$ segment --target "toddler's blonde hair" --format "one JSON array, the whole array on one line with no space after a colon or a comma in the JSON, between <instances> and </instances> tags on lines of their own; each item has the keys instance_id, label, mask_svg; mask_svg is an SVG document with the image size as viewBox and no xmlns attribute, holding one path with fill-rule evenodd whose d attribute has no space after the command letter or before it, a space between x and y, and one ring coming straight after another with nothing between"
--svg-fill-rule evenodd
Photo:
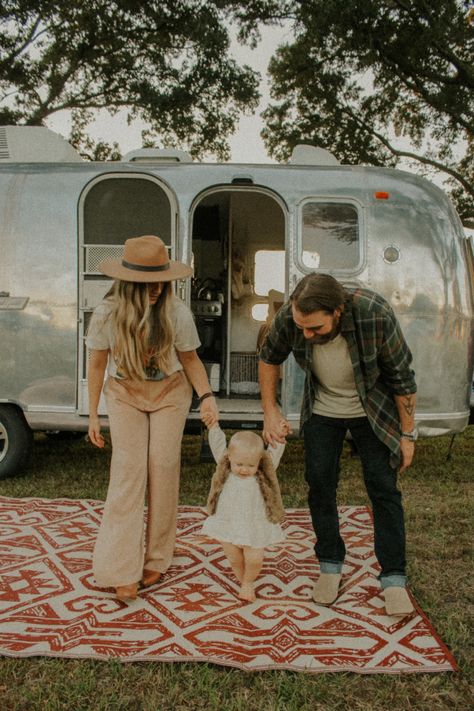
<instances>
[{"instance_id":1,"label":"toddler's blonde hair","mask_svg":"<svg viewBox=\"0 0 474 711\"><path fill-rule=\"evenodd\" d=\"M227 447L229 453L233 448L242 448L253 451L256 454L263 454L264 450L264 444L262 438L254 432L246 431L239 431L233 435L229 441L228 448Z\"/></svg>"}]
</instances>

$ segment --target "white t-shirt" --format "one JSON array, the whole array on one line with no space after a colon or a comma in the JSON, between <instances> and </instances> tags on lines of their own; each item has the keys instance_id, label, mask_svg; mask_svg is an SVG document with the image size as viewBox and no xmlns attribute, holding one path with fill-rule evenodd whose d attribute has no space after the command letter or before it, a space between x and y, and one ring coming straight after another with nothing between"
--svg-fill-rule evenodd
<instances>
[{"instance_id":1,"label":"white t-shirt","mask_svg":"<svg viewBox=\"0 0 474 711\"><path fill-rule=\"evenodd\" d=\"M346 339L339 333L334 339L323 345L314 345L312 351L312 369L319 383L313 408L313 413L328 417L349 418L365 416L365 412L357 392L352 364Z\"/></svg>"},{"instance_id":2,"label":"white t-shirt","mask_svg":"<svg viewBox=\"0 0 474 711\"><path fill-rule=\"evenodd\" d=\"M173 295L170 300L169 313L174 332L174 341L170 361L170 366L166 376L183 369L177 355L177 351L182 352L195 350L201 345L192 313L182 300ZM89 326L86 338L86 344L89 349L98 350L108 350L113 354L114 344L114 334L111 317L112 303L109 299L104 299L94 310ZM117 368L113 357L109 354L108 367L108 376L117 377ZM161 379L164 375L152 376L146 378L152 380Z\"/></svg>"}]
</instances>

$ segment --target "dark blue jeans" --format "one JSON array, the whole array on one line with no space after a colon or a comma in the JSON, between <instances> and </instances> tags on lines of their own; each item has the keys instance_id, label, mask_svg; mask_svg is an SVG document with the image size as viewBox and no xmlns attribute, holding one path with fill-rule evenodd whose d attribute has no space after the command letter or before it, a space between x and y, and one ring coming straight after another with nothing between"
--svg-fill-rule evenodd
<instances>
[{"instance_id":1,"label":"dark blue jeans","mask_svg":"<svg viewBox=\"0 0 474 711\"><path fill-rule=\"evenodd\" d=\"M375 553L381 567L381 578L391 575L405 575L406 564L404 516L400 492L397 487L397 473L390 465L390 450L375 435L366 417L341 419L314 415L304 425L305 456L306 466L305 477L309 487L308 502L317 541L314 549L319 562L342 563L345 556L345 546L340 534L336 497L340 469L339 462L346 431L350 431L360 456L366 489L372 504L374 524L374 541Z\"/></svg>"}]
</instances>

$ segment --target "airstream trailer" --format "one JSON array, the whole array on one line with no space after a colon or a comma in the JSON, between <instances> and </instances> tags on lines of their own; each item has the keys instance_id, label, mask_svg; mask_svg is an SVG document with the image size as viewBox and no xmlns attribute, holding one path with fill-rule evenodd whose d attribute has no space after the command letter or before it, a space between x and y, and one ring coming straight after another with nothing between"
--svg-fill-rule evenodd
<instances>
[{"instance_id":1,"label":"airstream trailer","mask_svg":"<svg viewBox=\"0 0 474 711\"><path fill-rule=\"evenodd\" d=\"M262 418L257 379L258 348L268 323L303 274L319 270L330 273L347 285L362 284L381 293L393 305L413 353L419 391L417 423L423 436L461 432L468 422L473 364L472 324L473 306L472 246L465 238L458 216L444 193L428 181L409 173L390 169L340 165L327 151L297 146L289 165L198 164L181 151L143 149L127 154L121 162L86 162L58 135L41 127L2 127L0 135L0 477L14 473L25 461L33 430L86 430L88 407L86 386L88 355L84 339L91 313L111 284L97 269L101 259L120 255L124 241L131 236L156 233L166 242L172 257L194 264L194 278L177 284L178 293L193 309L202 343L200 351L216 393L224 426L260 427ZM282 367L281 400L283 410L297 430L303 379L292 357ZM197 408L190 410L189 426L199 427Z\"/></svg>"}]
</instances>

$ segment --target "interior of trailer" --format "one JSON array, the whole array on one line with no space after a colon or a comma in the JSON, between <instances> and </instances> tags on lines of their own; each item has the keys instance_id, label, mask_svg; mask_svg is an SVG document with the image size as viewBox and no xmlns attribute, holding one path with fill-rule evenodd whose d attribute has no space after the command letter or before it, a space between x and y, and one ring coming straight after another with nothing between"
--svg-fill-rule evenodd
<instances>
[{"instance_id":1,"label":"interior of trailer","mask_svg":"<svg viewBox=\"0 0 474 711\"><path fill-rule=\"evenodd\" d=\"M257 370L258 353L268 325L284 300L285 276L285 222L283 210L277 200L268 194L254 190L217 190L204 196L194 209L192 221L192 245L194 276L192 281L191 304L201 342L199 354L206 367L212 387L217 396L220 412L261 412Z\"/></svg>"}]
</instances>

